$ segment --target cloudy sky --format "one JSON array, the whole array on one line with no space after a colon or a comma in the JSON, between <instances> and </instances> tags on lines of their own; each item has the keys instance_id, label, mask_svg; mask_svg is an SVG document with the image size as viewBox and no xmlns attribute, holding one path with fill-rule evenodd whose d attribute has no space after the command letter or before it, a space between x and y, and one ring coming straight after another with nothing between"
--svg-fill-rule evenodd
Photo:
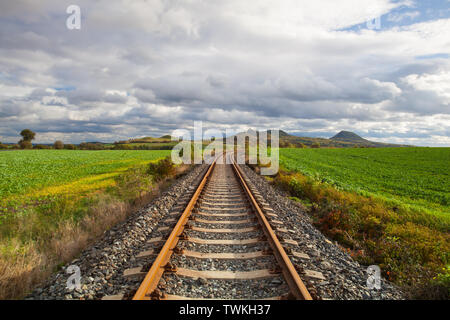
<instances>
[{"instance_id":1,"label":"cloudy sky","mask_svg":"<svg viewBox=\"0 0 450 320\"><path fill-rule=\"evenodd\" d=\"M342 130L352 130L371 140L432 146L450 146L450 0L406 1L378 0L136 0L41 0L16 0L0 2L0 142L18 142L20 129L29 128L37 132L36 142L48 143L59 139L65 142L110 141L143 136L158 136L170 133L175 129L192 127L194 121L202 121L205 127L239 130L249 128L279 128L298 135L328 137ZM68 30L66 8L73 3L81 7L81 30Z\"/></svg>"}]
</instances>

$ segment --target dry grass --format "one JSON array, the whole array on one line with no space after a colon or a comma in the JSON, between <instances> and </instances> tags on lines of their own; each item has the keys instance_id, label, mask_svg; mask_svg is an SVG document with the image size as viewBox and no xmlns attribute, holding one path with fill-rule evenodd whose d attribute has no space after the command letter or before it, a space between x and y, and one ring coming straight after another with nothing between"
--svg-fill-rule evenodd
<instances>
[{"instance_id":1,"label":"dry grass","mask_svg":"<svg viewBox=\"0 0 450 320\"><path fill-rule=\"evenodd\" d=\"M132 205L104 196L99 201L79 223L75 223L67 221L58 226L52 236L37 242L29 242L26 246L14 239L14 244L4 249L0 258L0 299L14 299L22 297L32 288L48 277L59 264L69 262L91 243L114 225L124 220L134 209ZM151 196L146 199L151 201Z\"/></svg>"},{"instance_id":2,"label":"dry grass","mask_svg":"<svg viewBox=\"0 0 450 320\"><path fill-rule=\"evenodd\" d=\"M79 199L73 199L67 198L59 199L44 208L37 208L30 210L24 215L17 216L1 225L0 252L0 299L21 299L62 265L70 261L80 254L82 250L101 236L104 232L125 219L139 208L147 204L159 195L160 191L168 186L174 175L149 187L150 177L145 174L146 168L135 168L120 176L116 187ZM184 166L177 169L174 174L181 175L190 167Z\"/></svg>"},{"instance_id":3,"label":"dry grass","mask_svg":"<svg viewBox=\"0 0 450 320\"><path fill-rule=\"evenodd\" d=\"M2 248L3 250L2 254L0 257L0 299L11 299L21 295L38 281L42 281L45 277L45 273L43 272L44 267L47 263L46 259L39 253L34 245L23 246L19 243L15 242L10 244L10 248Z\"/></svg>"}]
</instances>

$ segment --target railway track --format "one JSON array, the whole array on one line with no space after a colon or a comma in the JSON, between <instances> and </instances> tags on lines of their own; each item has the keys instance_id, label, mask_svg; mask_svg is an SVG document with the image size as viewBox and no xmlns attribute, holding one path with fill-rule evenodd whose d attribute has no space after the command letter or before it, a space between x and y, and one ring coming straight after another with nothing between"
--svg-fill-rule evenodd
<instances>
[{"instance_id":1,"label":"railway track","mask_svg":"<svg viewBox=\"0 0 450 320\"><path fill-rule=\"evenodd\" d=\"M227 291L227 299L295 299L308 300L312 298L290 260L283 246L290 241L276 236L277 215L270 209L261 205L260 196L248 184L241 170L234 160L231 154L227 155L233 164L211 164L182 212L174 217L173 228L168 228L169 236L151 239L148 244L153 247L139 255L143 257L157 256L145 267L138 272L145 277L132 298L134 300L167 299L220 299L220 292ZM288 249L289 254L297 254Z\"/></svg>"}]
</instances>

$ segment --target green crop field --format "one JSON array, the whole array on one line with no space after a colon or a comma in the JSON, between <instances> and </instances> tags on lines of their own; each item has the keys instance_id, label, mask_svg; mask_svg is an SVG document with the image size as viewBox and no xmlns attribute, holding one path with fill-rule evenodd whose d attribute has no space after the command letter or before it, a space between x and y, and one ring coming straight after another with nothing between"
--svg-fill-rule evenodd
<instances>
[{"instance_id":1,"label":"green crop field","mask_svg":"<svg viewBox=\"0 0 450 320\"><path fill-rule=\"evenodd\" d=\"M109 186L113 182L112 177L125 170L135 165L144 164L170 155L170 151L135 151L115 150L90 151L58 150L25 150L17 151L0 152L0 196L2 204L9 200L51 195L62 193L75 193Z\"/></svg>"},{"instance_id":2,"label":"green crop field","mask_svg":"<svg viewBox=\"0 0 450 320\"><path fill-rule=\"evenodd\" d=\"M435 213L441 216L450 213L450 148L388 148L366 149L351 148L353 149L280 149L280 161L282 166L289 170L297 171L321 181L329 183L340 189L348 191L355 191L363 195L374 196L389 201L394 202L423 211Z\"/></svg>"}]
</instances>

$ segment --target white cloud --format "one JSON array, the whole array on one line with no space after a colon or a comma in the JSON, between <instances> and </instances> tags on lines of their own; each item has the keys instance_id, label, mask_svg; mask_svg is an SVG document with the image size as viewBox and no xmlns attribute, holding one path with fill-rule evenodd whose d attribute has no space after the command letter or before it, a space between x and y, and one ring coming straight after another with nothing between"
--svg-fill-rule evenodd
<instances>
[{"instance_id":1,"label":"white cloud","mask_svg":"<svg viewBox=\"0 0 450 320\"><path fill-rule=\"evenodd\" d=\"M412 74L402 79L404 81L418 90L423 90L430 91L434 92L441 97L448 103L450 103L450 70L448 71L441 71L440 73L432 74L421 74L423 75Z\"/></svg>"},{"instance_id":2,"label":"white cloud","mask_svg":"<svg viewBox=\"0 0 450 320\"><path fill-rule=\"evenodd\" d=\"M448 115L450 62L446 59L417 60L416 57L450 52L450 44L446 30L450 30L450 19L443 19L385 30L336 31L391 12L400 6L414 6L411 1L395 2L387 0L297 1L292 0L247 2L238 0L220 1L105 1L78 1L82 11L82 28L78 32L65 29L65 6L60 2L48 0L37 4L33 1L20 0L0 4L0 118L4 124L0 129L1 140L15 141L19 130L29 126L38 130L38 139L52 139L59 134L66 140L117 140L128 136L169 133L172 129L190 125L195 120L204 120L206 125L240 129L254 125L267 126L279 125L288 130L328 134L332 131L353 128L360 131L377 126L395 138L395 132L405 134L395 139L408 139L415 131L403 129L428 117ZM440 123L425 122L419 134L440 137L448 132L450 125L447 118Z\"/></svg>"}]
</instances>

